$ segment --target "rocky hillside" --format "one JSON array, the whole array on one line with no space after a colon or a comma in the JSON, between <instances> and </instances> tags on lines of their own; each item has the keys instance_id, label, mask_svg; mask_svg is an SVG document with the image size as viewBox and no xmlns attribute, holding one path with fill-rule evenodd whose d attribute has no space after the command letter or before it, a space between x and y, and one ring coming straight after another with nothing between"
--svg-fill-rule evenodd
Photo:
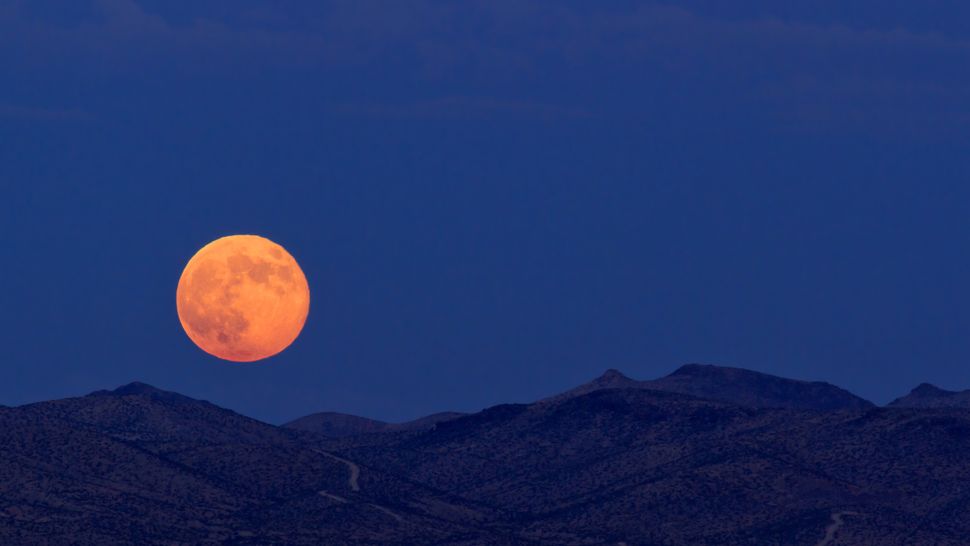
<instances>
[{"instance_id":1,"label":"rocky hillside","mask_svg":"<svg viewBox=\"0 0 970 546\"><path fill-rule=\"evenodd\" d=\"M452 506L437 493L371 468L363 472L355 464L302 439L300 433L258 422L210 404L141 384L131 384L113 391L100 391L84 397L35 404L0 411L0 544L63 544L96 545L127 544L410 544L417 541L459 541L484 534L428 514L415 499L435 498L435 508ZM385 506L390 498L395 509Z\"/></svg>"},{"instance_id":2,"label":"rocky hillside","mask_svg":"<svg viewBox=\"0 0 970 546\"><path fill-rule=\"evenodd\" d=\"M0 544L264 544L673 545L965 544L970 532L970 410L959 408L875 408L848 398L834 405L832 386L791 382L758 374L688 367L672 374L670 383L691 394L656 389L613 372L563 395L532 404L501 405L410 430L340 437L264 424L208 403L139 384L78 397L0 410ZM733 401L699 398L713 385L721 385ZM798 408L774 406L783 392L796 399Z\"/></svg>"}]
</instances>

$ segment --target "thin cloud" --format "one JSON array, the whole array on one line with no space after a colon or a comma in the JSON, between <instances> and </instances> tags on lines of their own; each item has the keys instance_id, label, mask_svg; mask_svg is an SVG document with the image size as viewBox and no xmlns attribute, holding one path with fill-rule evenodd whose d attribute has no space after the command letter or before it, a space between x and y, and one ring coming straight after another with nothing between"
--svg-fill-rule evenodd
<instances>
[{"instance_id":1,"label":"thin cloud","mask_svg":"<svg viewBox=\"0 0 970 546\"><path fill-rule=\"evenodd\" d=\"M475 97L456 96L401 104L349 102L334 106L331 110L335 113L344 115L399 119L494 119L508 116L519 119L524 117L544 120L579 119L593 117L590 112L580 109L567 108L552 104L513 100L503 100L486 97Z\"/></svg>"},{"instance_id":2,"label":"thin cloud","mask_svg":"<svg viewBox=\"0 0 970 546\"><path fill-rule=\"evenodd\" d=\"M174 53L195 53L205 50L246 54L259 50L297 56L272 59L281 62L305 59L334 64L368 63L380 58L413 56L431 62L487 61L490 56L504 60L525 55L535 61L545 54L580 63L596 62L605 58L634 61L664 57L676 61L689 60L691 55L719 53L722 58L757 51L771 59L770 45L778 52L809 47L820 53L850 50L879 50L888 54L948 51L963 54L970 52L968 42L930 33L915 33L901 29L889 31L851 29L844 26L821 26L780 21L776 19L728 21L699 17L687 9L657 4L642 6L633 11L600 10L582 14L544 1L471 2L463 6L422 1L405 4L369 0L320 2L327 7L316 20L280 30L279 23L262 28L200 17L180 26L145 10L133 0L97 0L102 17L98 23L87 22L71 28L28 21L8 5L4 20L8 30L33 31L38 39L29 42L56 39L66 48L88 48L118 55L149 54L162 48ZM286 21L286 17L265 15L268 21Z\"/></svg>"},{"instance_id":3,"label":"thin cloud","mask_svg":"<svg viewBox=\"0 0 970 546\"><path fill-rule=\"evenodd\" d=\"M898 106L908 101L926 105L926 114L942 123L962 125L967 118L968 80L952 67L970 63L970 42L941 34L817 25L773 19L719 20L666 4L648 4L629 11L597 7L571 8L545 0L476 0L460 3L420 0L406 3L375 0L332 0L300 5L300 17L262 5L259 10L241 1L237 18L195 17L172 22L131 0L97 0L99 19L69 27L27 20L13 3L0 10L0 44L17 66L38 68L53 59L106 71L156 65L192 75L227 73L257 77L270 67L325 74L346 69L388 80L387 89L394 88L393 76L402 74L449 91L447 96L417 97L403 104L377 98L367 103L348 99L330 109L349 115L400 117L463 117L509 113L550 117L578 115L635 116L651 109L651 104L634 102L638 85L667 87L673 96L711 95L719 100L759 102L769 113L790 122L837 124L849 119L877 121L897 115ZM550 96L515 98L518 90L540 84ZM610 89L610 75L631 89ZM613 91L626 92L626 101L610 99ZM574 90L576 81L588 87L583 93Z\"/></svg>"},{"instance_id":4,"label":"thin cloud","mask_svg":"<svg viewBox=\"0 0 970 546\"><path fill-rule=\"evenodd\" d=\"M63 121L72 122L86 122L95 120L97 118L92 114L83 110L71 109L57 109L32 107L0 103L0 118L16 119L23 120L53 122L59 122Z\"/></svg>"}]
</instances>

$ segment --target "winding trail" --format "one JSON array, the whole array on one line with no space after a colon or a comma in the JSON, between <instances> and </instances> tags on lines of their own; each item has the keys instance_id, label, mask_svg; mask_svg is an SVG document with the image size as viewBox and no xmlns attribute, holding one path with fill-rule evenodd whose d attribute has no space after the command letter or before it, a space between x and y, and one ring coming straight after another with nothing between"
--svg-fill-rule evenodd
<instances>
[{"instance_id":1,"label":"winding trail","mask_svg":"<svg viewBox=\"0 0 970 546\"><path fill-rule=\"evenodd\" d=\"M837 533L844 524L844 516L859 515L859 513L847 511L832 513L832 522L827 526L825 531L826 533L823 539L818 542L816 546L829 546L833 541Z\"/></svg>"},{"instance_id":2,"label":"winding trail","mask_svg":"<svg viewBox=\"0 0 970 546\"><path fill-rule=\"evenodd\" d=\"M365 505L393 518L399 523L404 523L404 518L389 509L374 503L365 503ZM325 490L321 490L317 493L323 497L328 498L342 504L350 504L349 500L341 496L330 493Z\"/></svg>"},{"instance_id":3,"label":"winding trail","mask_svg":"<svg viewBox=\"0 0 970 546\"><path fill-rule=\"evenodd\" d=\"M360 468L356 463L340 457L328 452L314 449L313 451L344 464L348 467L349 472L348 481L348 487L355 492L360 492L359 482ZM391 517L399 523L405 523L404 518L389 509L374 503L365 503L365 505ZM349 503L349 499L330 493L326 490L322 490L317 493L322 496L343 504Z\"/></svg>"},{"instance_id":4,"label":"winding trail","mask_svg":"<svg viewBox=\"0 0 970 546\"><path fill-rule=\"evenodd\" d=\"M348 500L340 496L332 494L324 490L318 491L319 495L344 504L348 503Z\"/></svg>"},{"instance_id":5,"label":"winding trail","mask_svg":"<svg viewBox=\"0 0 970 546\"><path fill-rule=\"evenodd\" d=\"M367 505L395 519L399 523L403 523L404 519L399 515L384 507L376 504L371 503Z\"/></svg>"},{"instance_id":6,"label":"winding trail","mask_svg":"<svg viewBox=\"0 0 970 546\"><path fill-rule=\"evenodd\" d=\"M347 465L349 470L348 485L352 491L360 491L360 489L358 481L360 473L360 469L357 464L327 452L319 450L313 450L315 452Z\"/></svg>"}]
</instances>

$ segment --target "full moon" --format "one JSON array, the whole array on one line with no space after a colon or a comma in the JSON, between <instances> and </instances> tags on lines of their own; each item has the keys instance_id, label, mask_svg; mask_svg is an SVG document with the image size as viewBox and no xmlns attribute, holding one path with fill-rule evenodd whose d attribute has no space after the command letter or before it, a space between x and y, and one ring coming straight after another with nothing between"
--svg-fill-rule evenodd
<instances>
[{"instance_id":1,"label":"full moon","mask_svg":"<svg viewBox=\"0 0 970 546\"><path fill-rule=\"evenodd\" d=\"M177 287L176 300L179 319L189 338L204 351L219 358L236 362L251 362L267 358L283 351L295 340L303 328L309 309L309 287L304 274L294 258L281 246L265 238L253 235L234 235L218 239L205 246L190 259L182 274Z\"/></svg>"}]
</instances>

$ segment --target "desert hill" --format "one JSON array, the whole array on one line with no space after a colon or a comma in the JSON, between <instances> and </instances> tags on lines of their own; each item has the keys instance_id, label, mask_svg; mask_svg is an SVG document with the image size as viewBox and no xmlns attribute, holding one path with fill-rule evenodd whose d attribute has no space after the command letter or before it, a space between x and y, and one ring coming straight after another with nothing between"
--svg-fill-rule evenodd
<instances>
[{"instance_id":1,"label":"desert hill","mask_svg":"<svg viewBox=\"0 0 970 546\"><path fill-rule=\"evenodd\" d=\"M402 508L409 518L406 526L399 525L402 516L381 504L392 491L396 502L438 494L372 469L361 475L357 466L302 439L299 433L260 422L204 402L142 384L131 384L112 391L99 391L88 396L27 405L0 411L0 441L4 464L0 465L0 544L166 544L177 543L248 544L406 544L410 540L447 540L479 534L462 527ZM361 493L364 482L372 496Z\"/></svg>"},{"instance_id":2,"label":"desert hill","mask_svg":"<svg viewBox=\"0 0 970 546\"><path fill-rule=\"evenodd\" d=\"M831 385L799 382L741 370L689 366L656 381L634 381L615 371L561 395L530 404L507 404L410 428L337 437L296 427L275 427L211 404L143 384L0 410L0 544L389 544L535 545L746 544L963 544L970 533L970 410L962 408L875 407ZM785 395L794 407L776 407Z\"/></svg>"}]
</instances>

